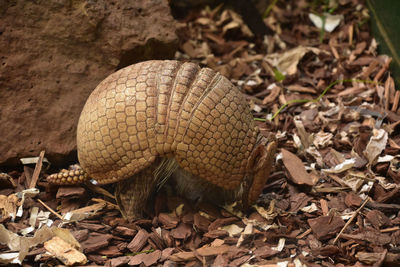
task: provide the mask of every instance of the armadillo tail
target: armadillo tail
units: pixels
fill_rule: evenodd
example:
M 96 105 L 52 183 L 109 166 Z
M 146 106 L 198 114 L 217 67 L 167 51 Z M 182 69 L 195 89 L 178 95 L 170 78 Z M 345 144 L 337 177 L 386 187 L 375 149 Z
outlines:
M 89 176 L 88 175 L 84 170 L 80 169 L 75 169 L 77 170 L 63 170 L 58 173 L 55 173 L 48 176 L 47 179 L 48 182 L 54 184 L 65 185 L 69 185 L 80 184 L 87 180 L 88 180 Z

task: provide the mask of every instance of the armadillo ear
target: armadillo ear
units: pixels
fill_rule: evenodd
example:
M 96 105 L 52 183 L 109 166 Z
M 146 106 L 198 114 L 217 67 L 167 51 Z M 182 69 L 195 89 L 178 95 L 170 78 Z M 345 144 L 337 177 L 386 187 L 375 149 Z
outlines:
M 247 201 L 249 206 L 255 202 L 262 191 L 267 180 L 272 167 L 276 150 L 276 143 L 272 141 L 266 146 L 262 145 L 258 145 L 254 151 L 253 149 L 253 154 L 250 158 L 250 162 L 248 163 L 252 165 L 247 167 L 252 167 L 252 169 L 247 170 L 253 172 L 253 179 L 252 183 L 249 188 Z
M 275 142 L 271 142 L 267 146 L 260 144 L 253 150 L 250 156 L 247 167 L 248 172 L 253 173 L 255 173 L 263 169 L 268 162 L 268 158 L 270 155 L 275 153 Z
M 247 171 L 250 173 L 255 173 L 258 165 L 259 165 L 260 161 L 265 154 L 266 154 L 266 150 L 265 146 L 260 144 L 253 150 L 249 158 L 247 165 Z

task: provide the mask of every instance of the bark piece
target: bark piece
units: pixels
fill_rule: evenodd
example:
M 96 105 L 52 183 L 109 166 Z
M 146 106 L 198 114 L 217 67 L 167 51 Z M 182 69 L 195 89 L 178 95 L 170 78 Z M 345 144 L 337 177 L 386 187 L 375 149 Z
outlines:
M 69 266 L 77 264 L 83 265 L 86 264 L 87 260 L 86 256 L 77 250 L 58 236 L 54 236 L 51 240 L 45 242 L 44 245 L 45 249 L 48 251 L 64 263 L 64 264 Z
M 314 219 L 309 219 L 308 222 L 313 232 L 318 239 L 321 240 L 327 239 L 338 233 L 344 225 L 345 223 L 341 217 L 335 216 L 321 216 Z
M 140 229 L 133 239 L 128 245 L 127 248 L 132 252 L 139 252 L 145 245 L 146 244 L 149 237 L 149 235 L 147 231 L 143 229 Z
M 299 184 L 314 185 L 315 183 L 307 172 L 302 161 L 294 154 L 285 149 L 282 149 L 283 162 L 285 166 L 289 173 L 289 176 L 294 183 Z
M 85 253 L 89 253 L 95 251 L 96 251 L 101 248 L 108 246 L 110 241 L 112 237 L 112 235 L 106 234 L 92 234 L 87 240 L 81 243 L 83 249 Z

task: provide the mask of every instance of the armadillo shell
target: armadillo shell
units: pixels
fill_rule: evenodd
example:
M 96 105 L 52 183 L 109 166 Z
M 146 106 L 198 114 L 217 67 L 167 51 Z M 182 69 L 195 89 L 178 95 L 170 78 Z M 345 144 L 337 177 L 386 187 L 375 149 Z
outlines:
M 236 188 L 245 176 L 247 161 L 256 141 L 258 131 L 254 124 L 252 116 L 245 98 L 232 83 L 220 74 L 208 68 L 200 69 L 196 64 L 173 61 L 148 61 L 129 66 L 110 75 L 98 85 L 89 97 L 80 116 L 77 133 L 77 144 L 79 161 L 83 169 L 93 178 L 102 184 L 116 182 L 127 178 L 149 166 L 158 157 L 174 157 L 180 166 L 185 170 L 218 186 L 228 189 Z

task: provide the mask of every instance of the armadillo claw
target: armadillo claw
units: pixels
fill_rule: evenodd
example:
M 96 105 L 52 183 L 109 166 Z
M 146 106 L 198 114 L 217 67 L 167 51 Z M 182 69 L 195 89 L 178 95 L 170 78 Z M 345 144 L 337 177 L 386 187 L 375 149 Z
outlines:
M 81 169 L 77 170 L 62 170 L 61 172 L 52 174 L 47 177 L 47 181 L 53 184 L 66 185 L 82 184 L 84 181 L 88 179 L 88 174 L 84 171 Z

